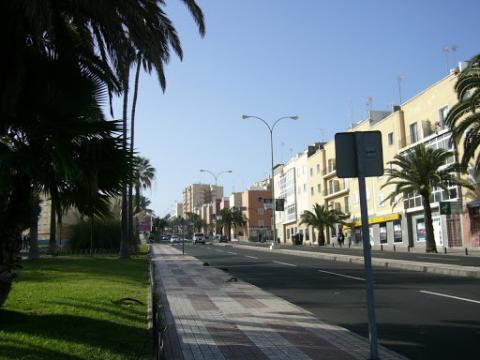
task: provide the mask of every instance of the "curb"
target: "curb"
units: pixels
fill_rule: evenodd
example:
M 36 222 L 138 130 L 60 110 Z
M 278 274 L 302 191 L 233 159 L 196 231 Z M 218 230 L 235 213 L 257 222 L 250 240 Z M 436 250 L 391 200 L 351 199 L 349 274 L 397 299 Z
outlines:
M 378 267 L 385 267 L 395 269 L 406 270 L 452 276 L 459 277 L 463 277 L 480 279 L 480 269 L 472 266 L 455 266 L 444 264 L 421 262 L 421 263 L 413 261 L 404 260 L 388 259 L 372 258 L 372 265 Z M 227 246 L 238 247 L 247 247 L 253 250 L 267 252 L 274 251 L 280 253 L 291 255 L 322 259 L 325 260 L 343 262 L 361 264 L 365 263 L 363 257 L 359 256 L 336 254 L 331 254 L 315 252 L 309 252 L 296 250 L 282 249 L 273 249 L 241 244 L 230 244 Z M 214 244 L 217 246 L 223 246 L 221 245 Z

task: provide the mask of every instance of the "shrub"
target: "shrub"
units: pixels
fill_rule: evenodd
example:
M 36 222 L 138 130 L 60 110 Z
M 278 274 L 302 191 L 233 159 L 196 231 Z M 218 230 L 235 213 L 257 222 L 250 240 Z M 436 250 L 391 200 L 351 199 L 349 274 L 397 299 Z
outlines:
M 93 229 L 93 249 L 102 249 L 119 251 L 120 247 L 121 229 L 121 222 L 117 220 L 106 220 L 102 221 L 95 221 Z M 91 225 L 89 221 L 84 221 L 71 226 L 71 237 L 68 243 L 68 246 L 71 251 L 85 250 L 90 249 L 90 243 Z

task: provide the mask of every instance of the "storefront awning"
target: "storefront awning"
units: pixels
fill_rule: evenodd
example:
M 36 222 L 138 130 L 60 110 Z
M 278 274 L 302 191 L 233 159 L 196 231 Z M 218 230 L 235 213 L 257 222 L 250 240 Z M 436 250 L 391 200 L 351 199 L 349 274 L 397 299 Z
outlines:
M 371 224 L 375 224 L 380 223 L 397 220 L 401 219 L 401 214 L 399 213 L 394 213 L 396 214 L 391 214 L 383 216 L 374 217 L 370 218 L 369 219 L 368 223 Z M 362 223 L 360 220 L 356 221 L 352 224 L 345 225 L 346 228 L 351 227 L 348 225 L 353 225 L 353 227 L 358 227 L 362 225 Z

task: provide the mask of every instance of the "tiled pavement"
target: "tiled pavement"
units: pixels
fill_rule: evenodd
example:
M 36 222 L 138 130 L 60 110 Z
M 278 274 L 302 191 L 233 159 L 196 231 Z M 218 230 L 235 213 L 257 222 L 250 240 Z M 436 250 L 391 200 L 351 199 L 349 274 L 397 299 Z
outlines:
M 309 312 L 253 285 L 240 281 L 232 281 L 232 276 L 218 269 L 208 266 L 191 256 L 183 256 L 180 251 L 168 245 L 152 245 L 152 257 L 156 287 L 165 311 L 164 315 L 167 326 L 166 343 L 166 359 L 206 360 L 215 359 L 266 359 L 291 360 L 314 359 L 337 360 L 369 359 L 369 346 L 367 340 L 343 328 L 324 323 Z M 400 355 L 381 347 L 379 352 L 381 360 L 406 359 Z

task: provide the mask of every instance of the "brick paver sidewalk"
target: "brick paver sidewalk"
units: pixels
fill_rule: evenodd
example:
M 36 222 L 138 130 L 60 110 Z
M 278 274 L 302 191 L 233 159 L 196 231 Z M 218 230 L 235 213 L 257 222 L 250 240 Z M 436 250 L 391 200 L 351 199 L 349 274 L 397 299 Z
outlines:
M 153 245 L 152 250 L 152 259 L 155 271 L 154 277 L 161 300 L 165 308 L 165 318 L 167 325 L 166 352 L 167 359 L 283 359 L 299 360 L 306 359 L 348 360 L 369 358 L 369 346 L 367 340 L 343 328 L 324 323 L 309 312 L 255 286 L 236 279 L 224 271 L 208 266 L 191 256 L 184 256 L 176 249 L 168 245 Z M 381 360 L 401 359 L 405 358 L 381 346 L 380 355 Z

